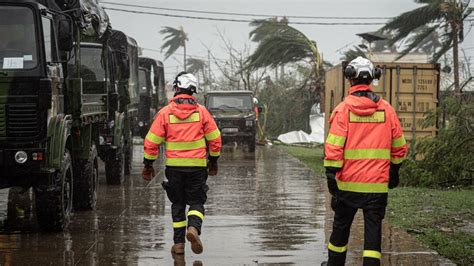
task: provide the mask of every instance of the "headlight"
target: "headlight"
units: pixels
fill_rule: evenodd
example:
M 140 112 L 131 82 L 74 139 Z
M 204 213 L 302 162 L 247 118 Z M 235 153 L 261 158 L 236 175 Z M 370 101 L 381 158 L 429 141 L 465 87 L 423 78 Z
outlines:
M 249 127 L 253 126 L 253 121 L 251 120 L 246 120 L 246 126 Z
M 99 145 L 104 145 L 105 144 L 105 140 L 103 136 L 99 136 Z
M 144 125 L 145 124 L 141 121 L 138 123 L 139 127 L 143 127 Z
M 23 151 L 18 151 L 17 153 L 16 151 L 15 157 L 15 161 L 20 164 L 21 164 L 25 163 L 28 159 L 27 153 Z

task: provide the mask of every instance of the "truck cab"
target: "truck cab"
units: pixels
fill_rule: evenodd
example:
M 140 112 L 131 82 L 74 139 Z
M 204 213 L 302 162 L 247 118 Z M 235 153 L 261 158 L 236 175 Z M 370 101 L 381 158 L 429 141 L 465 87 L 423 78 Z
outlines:
M 139 77 L 140 101 L 138 109 L 138 116 L 135 117 L 133 124 L 133 134 L 144 139 L 158 110 L 166 105 L 166 97 L 164 87 L 164 68 L 162 62 L 148 57 L 139 57 Z
M 65 97 L 63 67 L 59 54 L 66 51 L 58 41 L 57 34 L 60 29 L 57 25 L 57 14 L 37 2 L 0 0 L 0 174 L 0 188 L 18 186 L 26 188 L 34 187 L 38 221 L 41 227 L 47 230 L 61 230 L 67 225 L 72 208 L 72 169 L 70 148 L 71 144 L 70 140 L 72 117 L 65 114 Z
M 221 132 L 223 143 L 235 142 L 247 144 L 250 152 L 254 152 L 255 148 L 257 127 L 257 116 L 253 102 L 254 94 L 250 91 L 211 91 L 206 94 L 205 99 L 205 104 L 207 108 L 213 116 Z

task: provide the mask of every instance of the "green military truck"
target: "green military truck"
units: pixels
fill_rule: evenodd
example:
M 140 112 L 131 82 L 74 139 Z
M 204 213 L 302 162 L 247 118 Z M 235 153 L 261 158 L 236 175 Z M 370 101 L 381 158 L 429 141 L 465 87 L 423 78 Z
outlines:
M 109 93 L 114 94 L 112 104 L 109 109 L 109 126 L 104 128 L 101 132 L 100 141 L 102 149 L 99 150 L 99 155 L 105 162 L 107 184 L 121 184 L 124 180 L 124 175 L 130 174 L 133 158 L 133 136 L 132 132 L 133 122 L 138 115 L 140 102 L 139 93 L 139 67 L 138 46 L 136 41 L 122 32 L 117 30 L 112 30 L 112 35 L 108 38 L 107 49 L 103 49 L 104 56 L 108 62 L 106 69 L 109 69 L 108 85 Z M 116 95 L 119 99 L 115 99 Z
M 255 95 L 250 91 L 210 91 L 205 96 L 205 104 L 207 108 L 213 116 L 221 132 L 223 143 L 235 142 L 247 144 L 250 152 L 254 152 L 256 143 L 257 120 L 257 115 L 255 112 L 253 100 Z
M 139 78 L 140 98 L 140 102 L 138 110 L 138 115 L 133 122 L 133 134 L 144 139 L 158 110 L 166 105 L 165 84 L 163 63 L 154 59 L 146 57 L 139 57 Z
M 123 77 L 130 78 L 116 65 L 129 63 L 118 52 L 108 41 L 112 34 L 106 13 L 93 1 L 86 0 L 76 1 L 48 0 L 34 1 L 0 0 L 0 79 L 0 174 L 0 188 L 16 186 L 34 189 L 38 224 L 44 230 L 62 230 L 68 225 L 73 207 L 77 209 L 93 209 L 97 201 L 98 169 L 98 154 L 106 163 L 108 183 L 116 183 L 122 180 L 125 169 L 125 158 L 119 158 L 127 148 L 127 130 L 126 111 L 130 102 L 130 95 L 124 92 Z

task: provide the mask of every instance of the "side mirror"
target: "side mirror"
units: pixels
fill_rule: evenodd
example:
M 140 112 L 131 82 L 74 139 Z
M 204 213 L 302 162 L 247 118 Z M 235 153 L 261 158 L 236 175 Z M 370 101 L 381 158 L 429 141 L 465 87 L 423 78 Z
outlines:
M 73 35 L 73 31 L 71 23 L 71 21 L 67 19 L 60 19 L 58 23 L 58 50 L 63 51 L 69 51 L 73 49 L 73 42 L 74 44 Z

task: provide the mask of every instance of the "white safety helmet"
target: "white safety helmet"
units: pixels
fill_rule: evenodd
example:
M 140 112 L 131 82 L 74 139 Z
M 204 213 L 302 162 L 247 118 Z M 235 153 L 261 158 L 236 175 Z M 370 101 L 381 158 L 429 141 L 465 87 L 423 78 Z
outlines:
M 185 72 L 180 72 L 176 77 L 173 83 L 173 87 L 176 89 L 180 89 L 189 90 L 193 92 L 194 93 L 198 93 L 199 87 L 199 83 L 197 79 L 193 74 Z
M 363 79 L 368 80 L 379 79 L 381 75 L 381 69 L 373 66 L 372 62 L 365 58 L 359 56 L 348 64 L 344 71 L 344 76 L 348 79 Z
M 254 105 L 258 105 L 259 102 L 257 98 L 253 97 L 253 101 Z

